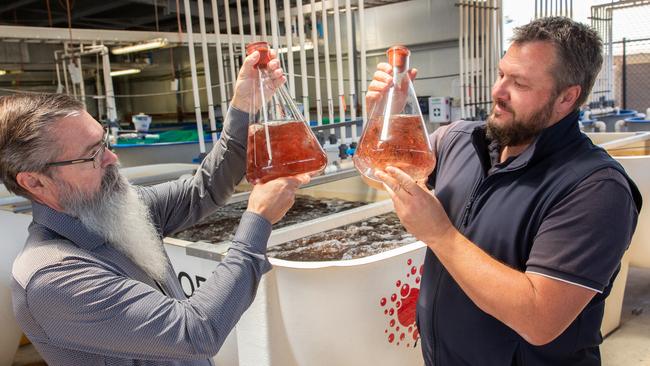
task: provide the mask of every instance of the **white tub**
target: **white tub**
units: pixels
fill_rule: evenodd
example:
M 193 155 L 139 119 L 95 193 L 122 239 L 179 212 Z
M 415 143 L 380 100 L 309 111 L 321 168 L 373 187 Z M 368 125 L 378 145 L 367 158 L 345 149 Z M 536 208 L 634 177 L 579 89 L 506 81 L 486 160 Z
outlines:
M 22 332 L 19 328 L 14 316 L 12 307 L 10 286 L 12 277 L 11 270 L 13 261 L 23 247 L 28 233 L 27 229 L 32 220 L 31 215 L 16 214 L 6 211 L 0 210 L 0 233 L 2 233 L 1 245 L 3 252 L 0 258 L 0 324 L 2 324 L 2 331 L 0 331 L 0 365 L 12 365 Z
M 304 365 L 422 365 L 421 349 L 415 340 L 419 337 L 415 328 L 415 305 L 419 288 L 419 272 L 424 260 L 425 246 L 420 241 L 402 247 L 367 257 L 350 260 L 315 262 L 289 261 L 269 258 L 274 268 L 263 277 L 254 302 L 237 325 L 230 337 L 237 340 L 223 347 L 218 357 L 227 357 L 223 365 L 279 365 L 283 366 Z M 215 260 L 219 260 L 228 246 L 166 239 L 166 244 L 171 260 L 188 295 L 204 277 L 209 276 Z M 383 201 L 274 231 L 268 245 L 272 246 L 391 211 L 393 205 L 388 201 Z
M 637 185 L 643 197 L 644 205 L 639 216 L 637 226 L 629 250 L 630 264 L 639 267 L 650 268 L 650 142 L 649 135 L 641 133 L 596 133 L 587 135 L 596 143 L 608 149 L 608 151 L 624 168 L 628 174 Z M 645 135 L 646 139 L 635 140 L 635 136 L 641 138 Z
M 588 135 L 593 142 L 609 149 L 610 154 L 620 163 L 639 188 L 643 198 L 644 205 L 639 216 L 637 226 L 629 248 L 621 262 L 621 268 L 610 294 L 606 301 L 605 312 L 601 330 L 604 336 L 609 334 L 620 325 L 621 314 L 625 287 L 629 265 L 650 268 L 650 211 L 648 207 L 650 200 L 650 157 L 645 150 L 649 140 L 624 142 L 641 134 L 635 133 L 590 133 Z M 621 155 L 624 154 L 638 154 L 639 153 L 644 155 Z

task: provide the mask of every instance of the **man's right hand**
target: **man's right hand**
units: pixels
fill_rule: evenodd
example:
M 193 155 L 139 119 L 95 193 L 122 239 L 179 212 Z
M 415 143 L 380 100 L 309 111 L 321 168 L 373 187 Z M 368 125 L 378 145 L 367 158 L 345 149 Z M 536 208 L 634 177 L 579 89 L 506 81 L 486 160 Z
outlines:
M 393 69 L 390 64 L 382 62 L 378 64 L 372 80 L 368 87 L 368 90 L 366 94 L 366 107 L 368 111 L 372 112 L 376 103 L 378 103 L 384 95 L 393 84 Z M 417 69 L 408 69 L 408 75 L 411 80 L 414 80 L 417 74 Z
M 310 177 L 307 173 L 295 176 L 283 178 L 278 178 L 263 184 L 258 184 L 254 186 L 249 198 L 247 210 L 260 215 L 273 224 L 277 223 L 286 213 L 290 209 L 294 202 L 295 192 L 300 186 L 310 182 Z

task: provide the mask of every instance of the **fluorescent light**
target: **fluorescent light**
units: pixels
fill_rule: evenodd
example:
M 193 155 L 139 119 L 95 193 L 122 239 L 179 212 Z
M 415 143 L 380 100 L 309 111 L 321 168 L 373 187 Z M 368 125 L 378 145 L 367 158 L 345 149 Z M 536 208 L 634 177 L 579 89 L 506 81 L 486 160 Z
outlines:
M 110 76 L 114 77 L 117 76 L 121 76 L 125 75 L 136 74 L 142 72 L 140 71 L 142 70 L 133 68 L 131 69 L 120 70 L 112 71 L 110 72 Z
M 6 72 L 8 71 L 0 69 L 0 75 L 4 75 L 8 73 Z
M 298 52 L 302 49 L 309 50 L 313 49 L 314 47 L 313 43 L 309 42 L 304 42 L 306 43 L 302 46 L 298 45 L 294 46 L 290 49 L 294 52 Z M 278 49 L 279 54 L 288 52 L 288 48 L 287 47 L 283 47 Z
M 145 51 L 148 50 L 160 48 L 165 46 L 168 44 L 168 40 L 165 38 L 154 39 L 149 41 L 128 46 L 113 48 L 111 51 L 112 53 L 117 55 L 135 52 Z

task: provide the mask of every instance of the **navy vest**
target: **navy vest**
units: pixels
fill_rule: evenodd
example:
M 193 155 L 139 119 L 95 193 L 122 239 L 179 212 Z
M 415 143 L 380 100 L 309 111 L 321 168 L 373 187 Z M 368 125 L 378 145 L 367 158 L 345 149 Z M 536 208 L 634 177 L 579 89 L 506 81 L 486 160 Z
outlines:
M 520 271 L 524 270 L 537 231 L 549 210 L 588 176 L 602 168 L 612 168 L 621 172 L 628 180 L 637 208 L 641 208 L 641 195 L 621 166 L 602 149 L 596 146 L 579 130 L 576 111 L 556 124 L 544 130 L 531 147 L 504 168 L 491 175 L 486 174 L 491 167 L 483 122 L 460 122 L 452 126 L 439 145 L 437 166 L 429 181 L 455 227 L 469 239 L 496 259 Z M 565 332 L 549 344 L 538 347 L 531 345 L 506 325 L 479 309 L 465 294 L 429 248 L 426 254 L 423 277 L 417 307 L 417 316 L 425 362 L 427 366 L 480 365 L 506 366 L 511 365 L 600 365 L 599 345 L 602 341 L 599 330 L 602 321 L 605 297 L 609 294 L 611 285 L 601 294 L 597 294 Z

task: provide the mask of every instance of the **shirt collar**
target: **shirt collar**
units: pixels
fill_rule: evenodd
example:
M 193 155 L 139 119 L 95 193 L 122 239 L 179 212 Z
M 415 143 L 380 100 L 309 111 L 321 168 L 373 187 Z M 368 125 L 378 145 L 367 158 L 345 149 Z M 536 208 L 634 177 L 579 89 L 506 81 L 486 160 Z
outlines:
M 102 236 L 86 228 L 79 219 L 53 209 L 37 202 L 33 202 L 32 205 L 33 210 L 32 215 L 35 222 L 44 226 L 64 237 L 68 239 L 80 247 L 87 250 L 93 250 L 107 242 Z
M 516 157 L 504 168 L 500 171 L 512 171 L 523 167 L 532 162 L 537 161 L 563 148 L 568 144 L 576 141 L 584 136 L 580 131 L 578 122 L 579 114 L 578 110 L 575 110 L 553 125 L 544 129 L 522 153 Z M 475 147 L 479 153 L 486 172 L 493 166 L 490 156 L 490 150 L 501 151 L 493 141 L 488 139 L 486 135 L 486 125 L 482 124 L 474 129 L 472 135 L 472 139 Z

